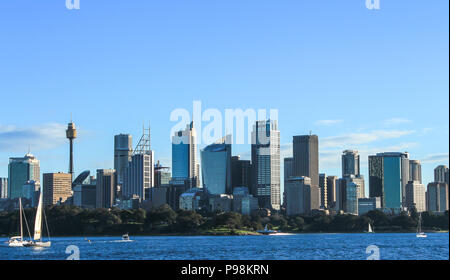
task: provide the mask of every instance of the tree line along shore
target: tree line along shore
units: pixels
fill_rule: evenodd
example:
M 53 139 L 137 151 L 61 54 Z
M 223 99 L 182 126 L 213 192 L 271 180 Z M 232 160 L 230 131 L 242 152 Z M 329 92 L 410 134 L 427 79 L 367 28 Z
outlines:
M 51 236 L 95 236 L 120 235 L 126 233 L 133 235 L 258 235 L 257 231 L 264 229 L 265 225 L 270 229 L 288 233 L 358 233 L 366 231 L 370 222 L 375 232 L 416 232 L 419 214 L 413 210 L 409 216 L 406 212 L 395 215 L 388 215 L 381 211 L 375 210 L 360 216 L 348 214 L 331 215 L 319 214 L 312 216 L 305 215 L 287 216 L 280 214 L 274 214 L 270 216 L 252 215 L 243 215 L 233 212 L 218 212 L 212 213 L 180 210 L 174 211 L 167 205 L 147 211 L 143 209 L 121 210 L 117 208 L 107 209 L 84 209 L 76 206 L 51 206 L 45 209 L 47 223 Z M 0 215 L 0 236 L 7 236 L 17 235 L 19 230 L 19 216 L 18 211 L 2 211 Z M 422 213 L 424 231 L 448 231 L 449 224 L 448 210 L 444 214 Z M 24 210 L 29 228 L 34 223 L 35 209 L 29 208 Z M 28 236 L 26 228 L 23 235 Z

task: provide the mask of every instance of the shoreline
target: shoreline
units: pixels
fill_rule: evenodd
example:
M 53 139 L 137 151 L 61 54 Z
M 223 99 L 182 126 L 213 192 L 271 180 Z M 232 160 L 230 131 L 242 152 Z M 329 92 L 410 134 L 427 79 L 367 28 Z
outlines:
M 248 232 L 250 233 L 232 234 L 231 233 L 225 234 L 192 233 L 181 233 L 159 234 L 130 234 L 130 236 L 141 237 L 190 237 L 203 236 L 207 237 L 220 236 L 268 236 L 257 232 Z M 320 234 L 370 234 L 363 232 L 280 232 L 273 234 L 268 235 L 270 236 L 280 236 L 297 235 Z M 121 237 L 121 234 L 107 234 L 101 235 L 61 235 L 51 236 L 51 238 L 62 238 L 75 237 L 79 238 L 88 237 Z M 414 231 L 382 231 L 378 232 L 370 233 L 371 234 L 394 233 L 400 234 L 413 233 L 417 233 Z M 448 229 L 447 231 L 425 231 L 425 233 L 449 233 Z M 0 235 L 0 238 L 9 238 L 9 236 L 5 235 Z

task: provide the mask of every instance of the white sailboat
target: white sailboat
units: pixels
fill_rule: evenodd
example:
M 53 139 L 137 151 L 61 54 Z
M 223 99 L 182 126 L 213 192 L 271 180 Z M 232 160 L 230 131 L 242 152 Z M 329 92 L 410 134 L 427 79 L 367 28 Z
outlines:
M 418 224 L 416 236 L 418 238 L 426 238 L 427 236 L 422 230 L 422 217 L 420 212 L 419 217 L 419 219 Z
M 11 247 L 22 247 L 30 243 L 30 241 L 26 240 L 23 239 L 23 221 L 22 223 L 23 215 L 23 209 L 22 205 L 21 198 L 19 198 L 19 206 L 20 226 L 20 236 L 14 236 L 9 239 L 8 244 Z
M 370 233 L 374 233 L 374 232 L 372 228 L 370 222 L 368 225 L 368 231 L 366 232 Z
M 34 236 L 32 241 L 28 244 L 27 244 L 23 246 L 30 247 L 48 247 L 52 246 L 50 241 L 44 242 L 43 243 L 41 231 L 42 233 L 42 224 L 43 204 L 43 195 L 41 191 L 39 198 L 38 208 L 37 209 L 35 221 Z M 48 229 L 47 227 L 47 233 L 49 237 Z

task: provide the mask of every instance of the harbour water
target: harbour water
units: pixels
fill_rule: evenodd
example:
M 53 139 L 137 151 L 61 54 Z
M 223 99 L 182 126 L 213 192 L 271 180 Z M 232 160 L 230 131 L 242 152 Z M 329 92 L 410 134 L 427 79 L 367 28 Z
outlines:
M 415 233 L 376 233 L 374 234 L 303 234 L 268 236 L 130 236 L 133 242 L 123 242 L 120 237 L 66 237 L 52 238 L 52 247 L 36 249 L 30 248 L 16 248 L 8 247 L 6 238 L 0 238 L 0 260 L 61 260 L 68 259 L 95 260 L 229 260 L 363 260 L 377 257 L 382 260 L 449 260 L 449 233 L 430 233 L 427 238 L 416 238 Z

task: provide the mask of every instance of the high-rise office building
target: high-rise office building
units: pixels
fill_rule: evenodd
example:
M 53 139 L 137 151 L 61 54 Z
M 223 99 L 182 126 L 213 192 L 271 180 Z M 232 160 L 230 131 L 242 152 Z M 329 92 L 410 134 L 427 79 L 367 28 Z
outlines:
M 301 136 L 293 136 L 293 161 L 294 176 L 298 177 L 305 176 L 311 178 L 311 184 L 317 186 L 319 185 L 319 150 L 318 135 L 305 135 Z
M 120 134 L 114 136 L 114 168 L 117 173 L 117 183 L 122 186 L 123 182 L 123 173 L 128 164 L 131 160 L 132 152 L 133 154 L 132 141 L 132 136 L 128 134 Z
M 189 179 L 192 183 L 191 187 L 195 187 L 199 185 L 199 166 L 197 156 L 197 137 L 193 121 L 188 125 L 187 125 L 185 130 L 181 130 L 175 133 L 172 137 L 172 179 L 177 180 Z
M 327 193 L 328 195 L 327 188 L 327 177 L 325 173 L 321 173 L 320 175 L 319 173 L 319 180 L 320 198 L 320 207 L 324 209 L 328 208 L 328 202 Z
M 97 169 L 96 188 L 96 208 L 111 208 L 115 202 L 116 194 L 116 171 L 113 169 Z
M 361 198 L 361 185 L 358 184 L 354 182 L 348 182 L 346 186 L 346 194 L 345 192 L 346 197 L 345 202 L 346 204 L 344 210 L 347 213 L 355 215 L 358 215 L 359 211 L 358 208 L 358 199 Z
M 123 171 L 123 183 L 121 189 L 122 200 L 138 199 L 143 200 L 151 199 L 150 197 L 151 193 L 151 189 L 154 185 L 154 153 L 151 149 L 151 137 L 150 128 L 146 129 L 144 126 L 143 133 L 131 157 L 131 161 L 129 161 L 127 166 Z
M 409 181 L 417 181 L 422 184 L 422 177 L 421 164 L 419 160 L 410 160 L 409 163 L 410 164 L 409 169 L 410 174 L 409 179 Z
M 251 149 L 252 153 L 253 179 L 253 189 L 251 192 L 254 196 L 258 198 L 259 205 L 261 208 L 265 208 L 279 210 L 281 206 L 281 201 L 280 190 L 281 186 L 280 177 L 280 132 L 278 129 L 278 122 L 275 120 L 268 120 L 266 121 L 257 121 L 253 127 L 252 136 L 252 142 Z
M 427 188 L 426 197 L 426 205 L 428 211 L 437 212 L 444 212 L 449 210 L 449 187 L 446 183 L 440 182 L 433 182 L 428 184 Z
M 68 173 L 43 173 L 43 188 L 42 186 L 43 193 L 43 201 L 44 205 L 53 205 L 60 204 L 66 202 L 66 200 L 72 196 L 72 174 Z
M 131 160 L 128 164 L 123 173 L 123 184 L 121 189 L 122 197 L 126 199 L 130 199 L 134 197 L 138 197 L 145 201 L 146 195 L 154 185 L 153 178 L 154 180 L 154 154 L 151 150 L 148 154 L 140 153 L 134 154 Z
M 357 150 L 344 150 L 342 156 L 342 177 L 349 176 L 347 175 L 352 175 L 359 176 L 360 174 L 360 157 Z
M 40 182 L 40 165 L 39 161 L 33 155 L 28 153 L 24 157 L 10 158 L 8 168 L 8 198 L 12 199 L 22 197 L 22 188 L 25 182 L 32 180 L 35 181 Z
M 310 212 L 315 209 L 319 209 L 320 205 L 320 192 L 318 187 L 311 184 L 311 179 L 307 177 L 301 176 L 303 177 L 290 177 L 287 181 L 285 186 L 286 198 L 286 211 L 287 215 L 291 215 L 306 214 Z
M 249 189 L 251 189 L 252 184 L 251 175 L 251 170 L 252 166 L 250 160 L 242 160 L 241 161 L 240 156 L 232 156 L 231 159 L 231 167 L 232 173 L 231 171 L 232 181 L 232 189 L 239 187 L 245 187 Z
M 288 158 L 284 158 L 284 182 L 286 183 L 289 178 L 293 176 L 294 172 L 293 171 L 293 157 L 286 157 Z
M 9 179 L 0 177 L 0 199 L 3 199 L 8 198 L 8 180 Z
M 36 207 L 38 203 L 39 198 L 40 184 L 40 183 L 36 181 L 30 180 L 25 183 L 22 188 L 22 198 L 28 199 L 31 203 L 31 207 Z
M 155 164 L 154 169 L 154 186 L 157 187 L 165 185 L 167 185 L 170 183 L 171 177 L 170 169 L 171 168 L 162 166 L 159 161 Z
M 405 207 L 407 207 L 409 211 L 410 210 L 414 208 L 419 212 L 423 212 L 426 211 L 426 203 L 425 192 L 426 194 L 425 186 L 418 181 L 409 181 L 406 187 L 406 194 L 405 196 L 406 200 Z
M 327 204 L 328 208 L 334 208 L 336 201 L 336 186 L 338 181 L 338 177 L 336 176 L 327 176 Z
M 355 210 L 355 202 L 357 205 L 357 199 L 364 198 L 364 180 L 361 176 L 357 177 L 353 175 L 349 175 L 339 179 L 336 185 L 336 198 L 335 207 L 334 207 L 336 211 L 342 211 L 357 214 L 357 207 Z M 355 190 L 355 184 L 358 187 Z M 346 208 L 350 205 L 350 208 Z M 354 198 L 357 194 L 356 199 Z M 350 198 L 350 201 L 347 200 Z
M 207 189 L 210 194 L 232 194 L 231 154 L 231 144 L 225 144 L 229 142 L 225 138 L 221 141 L 217 142 L 206 147 L 201 152 L 202 176 L 203 183 L 203 187 Z
M 369 156 L 369 197 L 381 197 L 382 208 L 396 208 L 398 209 L 403 207 L 406 201 L 405 194 L 406 196 L 406 186 L 410 177 L 409 166 L 409 157 L 408 153 L 379 153 L 373 156 Z
M 434 182 L 446 182 L 446 174 L 448 171 L 448 169 L 446 165 L 438 165 L 434 170 Z

